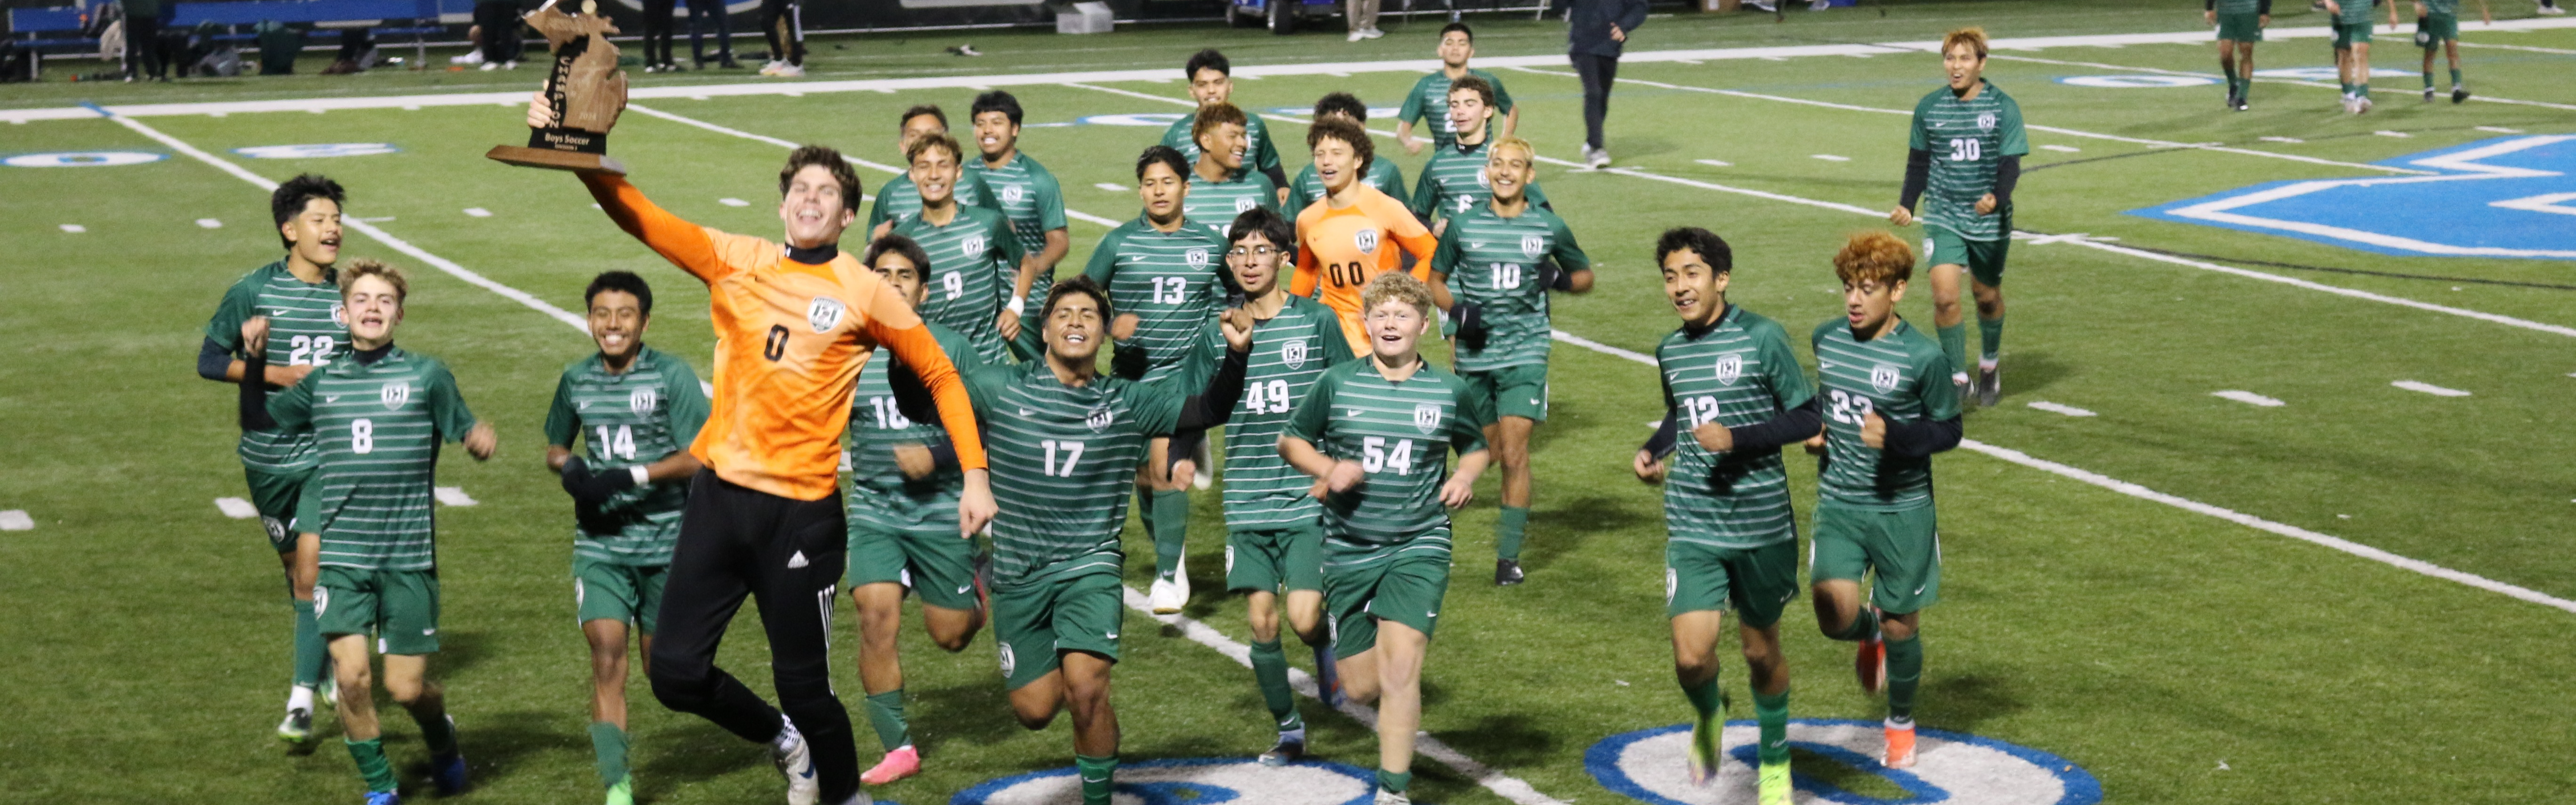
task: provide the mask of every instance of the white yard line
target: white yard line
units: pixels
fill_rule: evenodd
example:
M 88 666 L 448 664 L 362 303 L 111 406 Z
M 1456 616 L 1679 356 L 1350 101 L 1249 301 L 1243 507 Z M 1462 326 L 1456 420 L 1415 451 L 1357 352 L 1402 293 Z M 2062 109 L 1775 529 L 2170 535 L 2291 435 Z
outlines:
M 2565 55 L 2576 55 L 2576 50 L 2563 49 L 2518 45 L 2475 43 L 2460 41 L 2459 46 L 2466 48 L 2499 49 Z
M 1993 59 L 2065 66 L 2075 66 L 2143 73 L 2211 78 L 2219 77 L 2210 73 L 2092 62 L 2058 60 L 1996 53 L 1991 55 Z M 2576 110 L 2576 105 L 2503 98 L 2483 95 L 2472 95 L 2470 100 L 2477 101 L 2568 110 Z M 2258 76 L 2252 80 L 2259 82 L 2321 88 L 2340 88 L 2340 86 L 2301 79 L 2264 77 Z M 2270 39 L 2272 34 L 2267 31 L 2265 36 Z
M 2151 252 L 2088 239 L 2066 240 L 2072 245 L 2270 282 L 2344 296 L 2485 321 L 2563 336 L 2576 337 L 2576 328 L 2545 323 L 2485 312 L 2423 302 L 2411 299 L 2330 285 L 2302 279 Z
M 2098 415 L 2094 412 L 2086 409 L 2045 401 L 2033 401 L 2026 404 L 2030 408 L 2059 414 L 2072 417 L 2094 417 Z
M 2390 383 L 2396 388 L 2444 397 L 2462 397 L 2471 396 L 2471 392 L 2465 390 L 2453 389 L 2412 380 L 2401 380 Z
M 18 531 L 33 530 L 36 524 L 30 514 L 24 510 L 7 510 L 0 512 L 0 531 Z
M 2224 390 L 2211 393 L 2212 396 L 2262 407 L 2280 407 L 2285 405 L 2285 401 L 2248 391 L 2240 390 Z

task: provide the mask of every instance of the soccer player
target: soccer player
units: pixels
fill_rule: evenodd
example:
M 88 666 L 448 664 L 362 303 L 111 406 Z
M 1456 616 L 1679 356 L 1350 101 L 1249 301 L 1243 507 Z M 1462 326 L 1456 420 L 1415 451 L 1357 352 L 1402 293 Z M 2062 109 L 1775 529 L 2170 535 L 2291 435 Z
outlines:
M 206 327 L 196 369 L 208 380 L 280 388 L 294 386 L 310 372 L 344 358 L 349 350 L 334 266 L 339 255 L 343 188 L 322 175 L 302 174 L 280 185 L 271 195 L 272 216 L 287 255 L 244 276 L 230 286 Z M 330 683 L 326 647 L 316 626 L 311 576 L 296 574 L 296 513 L 301 495 L 320 460 L 314 434 L 244 428 L 237 450 L 253 506 L 282 569 L 293 610 L 290 685 L 285 716 L 276 729 L 280 739 L 296 744 L 310 740 L 317 687 Z M 266 317 L 268 343 L 253 345 L 240 341 L 243 323 L 254 317 Z M 243 357 L 255 350 L 283 355 L 255 377 L 246 373 Z
M 1285 462 L 1276 446 L 1290 414 L 1328 368 L 1353 360 L 1335 313 L 1318 302 L 1290 294 L 1279 280 L 1295 238 L 1289 222 L 1274 211 L 1256 208 L 1239 215 L 1231 225 L 1226 262 L 1247 298 L 1243 306 L 1255 323 L 1242 407 L 1230 419 L 1226 441 L 1224 509 L 1228 530 L 1226 578 L 1229 590 L 1246 593 L 1254 676 L 1279 735 L 1273 747 L 1258 758 L 1265 765 L 1283 765 L 1301 758 L 1306 744 L 1305 724 L 1295 705 L 1280 633 L 1282 609 L 1291 630 L 1314 651 L 1321 693 L 1329 704 L 1338 693 L 1330 635 L 1322 620 L 1322 539 L 1320 503 L 1309 493 L 1313 481 Z
M 1188 219 L 1184 213 L 1190 170 L 1181 152 L 1162 145 L 1146 147 L 1135 165 L 1142 215 L 1112 230 L 1092 252 L 1085 273 L 1117 310 L 1140 319 L 1135 339 L 1119 348 L 1140 350 L 1148 366 L 1140 380 L 1153 383 L 1184 371 L 1207 321 L 1229 294 L 1220 257 L 1227 247 L 1214 227 Z M 1189 504 L 1186 490 L 1162 488 L 1139 478 L 1140 519 L 1156 543 L 1155 578 L 1148 593 L 1153 609 L 1162 615 L 1179 611 L 1191 595 L 1184 560 Z
M 2463 82 L 2459 57 L 2458 20 L 2459 0 L 2417 0 L 2414 7 L 2418 13 L 2418 31 L 2415 42 L 2424 50 L 2422 64 L 2423 98 L 2428 104 L 2435 99 L 2433 67 L 2436 51 L 2447 48 L 2452 101 L 2455 105 L 2464 102 L 2470 95 Z M 2492 13 L 2485 0 L 2479 0 L 2482 19 L 2492 25 Z
M 1929 197 L 1922 219 L 1926 232 L 1924 260 L 1932 266 L 1929 277 L 1934 297 L 1934 318 L 1941 348 L 1957 371 L 1954 397 L 1968 397 L 1965 324 L 1959 302 L 1959 279 L 1963 267 L 1971 275 L 1981 346 L 1974 392 L 1981 405 L 1994 406 L 2000 397 L 1999 358 L 2006 306 L 2000 290 L 2012 229 L 2013 195 L 2029 145 L 2017 103 L 1981 76 L 1988 52 L 1983 29 L 1969 26 L 1946 34 L 1942 54 L 1948 84 L 1918 101 L 1910 127 L 1909 160 L 1899 204 L 1888 217 L 1895 226 L 1910 226 L 1916 219 L 1914 208 Z
M 581 178 L 613 222 L 710 286 L 711 318 L 718 336 L 713 413 L 689 451 L 708 467 L 692 481 L 648 671 L 656 697 L 671 709 L 700 715 L 746 740 L 767 745 L 788 783 L 789 805 L 842 805 L 862 795 L 848 712 L 830 688 L 827 623 L 847 547 L 836 473 L 856 375 L 878 346 L 889 347 L 927 386 L 958 453 L 965 484 L 958 501 L 960 534 L 976 532 L 994 511 L 976 421 L 953 364 L 901 295 L 837 246 L 855 219 L 862 188 L 842 155 L 822 146 L 793 150 L 779 176 L 784 244 L 698 227 L 662 210 L 619 175 L 584 173 Z M 758 597 L 780 706 L 775 709 L 713 662 L 724 633 L 746 595 Z M 532 122 L 544 122 L 545 111 L 532 107 Z
M 2253 75 L 2253 52 L 2255 44 L 2262 41 L 2264 28 L 2268 27 L 2271 0 L 2204 0 L 2204 22 L 2216 27 L 2218 57 L 2228 82 L 2226 106 L 2242 112 L 2250 107 L 2247 102 Z
M 1826 417 L 1824 432 L 1806 441 L 1808 451 L 1821 454 L 1809 573 L 1819 628 L 1830 639 L 1859 642 L 1856 666 L 1864 692 L 1887 694 L 1884 765 L 1898 770 L 1914 765 L 1914 708 L 1925 658 L 1919 635 L 1921 612 L 1938 600 L 1941 561 L 1929 456 L 1956 447 L 1962 435 L 1955 385 L 1942 382 L 1952 370 L 1943 351 L 1893 311 L 1905 292 L 1916 259 L 1904 242 L 1890 233 L 1873 231 L 1852 235 L 1833 261 L 1842 284 L 1845 316 L 1819 324 L 1811 336 Z M 1863 602 L 1859 586 L 1865 576 L 1872 580 L 1868 600 Z
M 1412 130 L 1417 122 L 1429 120 L 1430 143 L 1435 150 L 1449 147 L 1455 141 L 1455 127 L 1448 115 L 1448 99 L 1452 83 L 1471 74 L 1485 81 L 1493 90 L 1495 110 L 1503 116 L 1501 136 L 1510 138 L 1516 131 L 1519 111 L 1498 78 L 1489 72 L 1467 67 L 1474 53 L 1472 29 L 1464 22 L 1450 22 L 1441 29 L 1437 53 L 1442 62 L 1442 68 L 1420 78 L 1406 97 L 1398 116 L 1396 135 L 1408 154 L 1420 155 L 1424 141 L 1415 137 Z
M 1220 103 L 1229 103 L 1233 86 L 1230 77 L 1230 61 L 1218 50 L 1209 47 L 1194 54 L 1185 62 L 1185 78 L 1189 83 L 1190 93 L 1201 109 Z M 1281 167 L 1275 143 L 1262 120 L 1253 115 L 1246 120 L 1246 156 L 1242 163 L 1267 176 L 1276 187 L 1285 188 L 1289 183 Z M 1196 139 L 1196 112 L 1176 120 L 1164 133 L 1160 144 L 1180 151 L 1186 161 L 1195 161 L 1200 153 Z
M 2347 113 L 2360 114 L 2371 110 L 2369 53 L 2372 36 L 2371 8 L 2384 0 L 2324 0 L 2328 12 L 2333 15 L 2334 54 L 2343 90 L 2342 106 Z M 2394 2 L 2388 6 L 2388 20 L 2392 27 L 2398 24 Z
M 1019 722 L 1030 731 L 1045 729 L 1060 711 L 1072 712 L 1075 757 L 1084 805 L 1109 805 L 1120 732 L 1110 698 L 1110 670 L 1118 658 L 1123 619 L 1120 539 L 1130 487 L 1140 473 L 1162 484 L 1169 476 L 1164 458 L 1171 433 L 1220 425 L 1240 398 L 1252 329 L 1239 310 L 1224 317 L 1223 336 L 1229 347 L 1207 388 L 1188 398 L 1175 381 L 1139 382 L 1097 373 L 1096 360 L 1114 311 L 1108 294 L 1086 276 L 1056 284 L 1039 317 L 1048 347 L 1046 358 L 1016 366 L 988 366 L 968 371 L 975 406 L 992 424 L 994 487 L 1004 505 L 992 525 L 991 616 L 1011 706 Z
M 453 721 L 444 709 L 442 688 L 426 677 L 427 656 L 439 650 L 439 580 L 436 565 L 433 489 L 439 443 L 461 443 L 475 461 L 489 460 L 497 444 L 494 428 L 468 411 L 449 369 L 437 359 L 400 350 L 392 341 L 408 300 L 403 273 L 382 263 L 360 259 L 339 277 L 350 352 L 272 396 L 255 384 L 241 385 L 240 406 L 243 427 L 312 436 L 320 460 L 296 514 L 298 573 L 313 580 L 317 626 L 329 645 L 339 688 L 350 693 L 338 706 L 345 744 L 368 788 L 367 805 L 398 804 L 395 774 L 384 754 L 381 728 L 374 706 L 370 643 L 384 655 L 384 688 L 420 727 L 434 786 L 442 796 L 462 792 L 468 780 Z M 268 340 L 268 318 L 252 315 L 241 326 L 246 376 L 263 376 Z
M 908 172 L 922 207 L 897 219 L 891 231 L 916 242 L 932 260 L 921 268 L 928 295 L 916 303 L 919 317 L 967 336 L 985 362 L 1009 361 L 1006 343 L 1018 335 L 1019 320 L 1004 301 L 1018 275 L 1028 272 L 1026 256 L 1008 218 L 996 210 L 962 204 L 954 193 L 962 173 L 960 145 L 943 133 L 914 139 L 907 148 Z
M 687 494 L 686 481 L 704 467 L 685 450 L 707 418 L 709 405 L 693 369 L 680 358 L 643 345 L 653 300 L 650 286 L 634 272 L 610 271 L 597 275 L 585 290 L 588 325 L 599 351 L 563 370 L 546 421 L 546 462 L 575 502 L 573 574 L 578 624 L 588 643 L 592 667 L 591 738 L 607 805 L 631 805 L 634 800 L 628 761 L 627 656 L 630 629 L 647 663 Z M 576 436 L 582 439 L 584 455 L 573 454 Z
M 1430 229 L 1435 236 L 1444 232 L 1448 219 L 1483 205 L 1491 192 L 1486 171 L 1489 161 L 1488 146 L 1494 137 L 1490 126 L 1496 97 L 1493 86 L 1472 75 L 1455 80 L 1449 88 L 1448 118 L 1452 124 L 1454 140 L 1436 151 L 1417 177 L 1410 210 L 1422 221 L 1430 224 L 1437 215 L 1441 220 Z M 1524 189 L 1532 205 L 1549 206 L 1544 191 L 1532 183 Z
M 1292 181 L 1286 203 L 1281 208 L 1282 214 L 1292 220 L 1306 208 L 1328 194 L 1314 166 L 1311 162 Z M 1327 94 L 1318 100 L 1313 111 L 1313 119 L 1320 120 L 1330 116 L 1343 118 L 1354 124 L 1365 124 L 1368 111 L 1364 103 L 1346 91 Z M 1400 198 L 1408 195 L 1401 168 L 1393 159 L 1371 159 L 1362 178 L 1364 183 L 1382 193 Z
M 1246 149 L 1246 116 L 1238 107 L 1223 102 L 1203 107 L 1196 116 L 1193 137 L 1200 147 L 1188 180 L 1190 187 L 1182 210 L 1186 216 L 1215 228 L 1218 238 L 1224 238 L 1235 216 L 1255 208 L 1277 211 L 1278 189 L 1267 176 L 1242 170 Z
M 1425 278 L 1438 241 L 1403 202 L 1358 180 L 1376 159 L 1369 135 L 1357 122 L 1321 117 L 1309 130 L 1307 140 L 1325 196 L 1296 215 L 1297 269 L 1290 286 L 1291 294 L 1317 298 L 1338 313 L 1346 340 L 1357 354 L 1365 354 L 1368 339 L 1363 336 L 1361 290 L 1380 274 L 1399 270 L 1399 251 L 1412 257 L 1416 280 Z M 1435 285 L 1432 292 L 1446 302 L 1446 291 Z
M 979 559 L 973 542 L 958 530 L 956 503 L 964 488 L 954 451 L 934 408 L 922 404 L 918 377 L 887 353 L 878 352 L 861 371 L 854 397 L 845 456 L 851 469 L 845 495 L 848 523 L 848 577 L 862 644 L 857 659 L 869 717 L 886 755 L 860 778 L 865 785 L 881 785 L 918 774 L 921 762 L 904 714 L 904 679 L 898 644 L 902 602 L 908 590 L 922 598 L 923 626 L 936 646 L 953 653 L 963 650 L 983 624 L 986 610 L 975 578 Z M 900 294 L 917 305 L 924 299 L 930 258 L 918 244 L 901 234 L 872 240 L 861 259 Z M 983 363 L 967 337 L 931 321 L 926 324 L 953 365 L 966 371 Z
M 1289 464 L 1314 479 L 1310 493 L 1320 499 L 1325 536 L 1323 584 L 1326 606 L 1335 623 L 1337 669 L 1349 699 L 1365 703 L 1380 700 L 1376 728 L 1380 743 L 1376 804 L 1405 804 L 1416 731 L 1420 727 L 1422 665 L 1447 586 L 1452 544 L 1448 509 L 1469 503 L 1474 482 L 1490 460 L 1482 434 L 1491 417 L 1464 380 L 1431 366 L 1418 351 L 1419 340 L 1432 331 L 1434 302 L 1429 287 L 1409 274 L 1391 272 L 1372 279 L 1364 294 L 1370 357 L 1328 369 L 1293 410 L 1277 448 Z M 1459 458 L 1454 473 L 1447 470 L 1447 454 L 1453 449 Z
M 1667 616 L 1671 624 L 1677 681 L 1695 713 L 1687 761 L 1693 783 L 1705 786 L 1717 773 L 1725 707 L 1716 652 L 1726 609 L 1735 611 L 1758 721 L 1758 789 L 1761 805 L 1788 805 L 1791 788 L 1785 733 L 1790 682 L 1777 628 L 1783 609 L 1797 594 L 1797 538 L 1781 448 L 1816 435 L 1822 424 L 1811 387 L 1792 353 L 1784 329 L 1773 320 L 1729 304 L 1725 293 L 1733 277 L 1731 247 L 1705 228 L 1667 229 L 1655 246 L 1667 297 L 1682 322 L 1655 350 L 1667 413 L 1663 425 L 1633 461 L 1639 479 L 1663 485 L 1667 529 Z
M 1491 192 L 1486 203 L 1444 219 L 1444 229 L 1429 269 L 1431 285 L 1447 287 L 1454 300 L 1447 309 L 1457 329 L 1454 343 L 1455 371 L 1498 419 L 1486 430 L 1485 441 L 1495 450 L 1502 472 L 1501 509 L 1496 542 L 1495 585 L 1519 585 L 1524 576 L 1519 559 L 1533 496 L 1529 444 L 1535 425 L 1547 418 L 1547 364 L 1551 343 L 1548 292 L 1588 293 L 1594 280 L 1588 259 L 1562 218 L 1531 203 L 1527 193 L 1535 174 L 1535 147 L 1520 138 L 1506 138 L 1487 150 Z
M 971 108 L 971 123 L 981 159 L 967 161 L 966 173 L 984 186 L 1011 222 L 1024 253 L 1030 256 L 1013 279 L 1012 292 L 1005 305 L 1020 335 L 1011 343 L 1018 358 L 1030 361 L 1044 352 L 1035 326 L 1016 326 L 1027 310 L 1041 303 L 1054 280 L 1054 272 L 1069 250 L 1068 224 L 1061 188 L 1055 176 L 1044 166 L 1017 147 L 1024 112 L 1015 97 L 1006 91 L 994 90 L 978 95 Z
M 914 143 L 928 137 L 949 135 L 949 127 L 943 111 L 937 105 L 916 105 L 904 111 L 899 121 L 898 153 L 904 156 L 907 169 L 881 187 L 874 204 L 870 206 L 865 232 L 872 238 L 888 233 L 896 220 L 921 211 L 922 200 L 908 170 Z M 970 174 L 956 183 L 952 192 L 960 204 L 982 207 L 998 212 L 1000 208 L 979 175 Z

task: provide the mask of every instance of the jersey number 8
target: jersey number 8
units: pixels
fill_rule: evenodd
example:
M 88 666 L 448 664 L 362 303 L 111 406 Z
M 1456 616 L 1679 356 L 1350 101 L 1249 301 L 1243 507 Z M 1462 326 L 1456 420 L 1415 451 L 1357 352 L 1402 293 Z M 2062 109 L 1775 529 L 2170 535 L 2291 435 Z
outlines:
M 355 454 L 370 454 L 374 447 L 373 431 L 374 427 L 370 418 L 358 418 L 351 423 L 351 451 Z

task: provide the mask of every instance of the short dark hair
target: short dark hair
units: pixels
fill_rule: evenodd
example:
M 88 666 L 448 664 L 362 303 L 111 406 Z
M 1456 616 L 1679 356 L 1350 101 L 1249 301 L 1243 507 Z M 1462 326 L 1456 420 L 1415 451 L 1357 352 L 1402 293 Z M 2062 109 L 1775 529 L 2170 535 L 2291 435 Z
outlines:
M 1721 237 L 1706 229 L 1697 227 L 1676 227 L 1664 231 L 1657 240 L 1655 259 L 1659 272 L 1666 257 L 1673 253 L 1686 250 L 1695 253 L 1717 273 L 1730 273 L 1732 268 L 1731 248 Z
M 1221 102 L 1216 104 L 1200 108 L 1193 119 L 1191 138 L 1195 144 L 1199 137 L 1221 125 L 1249 126 L 1244 111 L 1230 103 Z
M 1310 127 L 1307 142 L 1310 151 L 1325 139 L 1340 140 L 1351 146 L 1360 160 L 1357 168 L 1364 177 L 1374 157 L 1373 143 L 1366 129 L 1359 123 L 1342 119 L 1317 119 Z
M 860 210 L 863 191 L 860 181 L 848 162 L 835 148 L 818 145 L 804 145 L 793 151 L 779 174 L 779 192 L 783 198 L 790 188 L 795 175 L 805 167 L 818 166 L 825 168 L 841 187 L 840 194 L 846 211 Z
M 953 159 L 962 163 L 965 157 L 958 142 L 949 135 L 942 134 L 919 138 L 912 141 L 905 150 L 906 168 L 909 163 L 918 159 L 920 154 L 933 148 L 939 148 L 949 151 Z
M 1144 149 L 1137 160 L 1135 172 L 1138 179 L 1142 180 L 1148 167 L 1157 164 L 1163 164 L 1170 168 L 1176 176 L 1186 179 L 1192 173 L 1188 162 L 1178 150 L 1168 146 L 1157 144 Z
M 947 129 L 949 125 L 946 116 L 940 107 L 934 104 L 922 104 L 909 107 L 902 113 L 898 120 L 898 133 L 915 117 L 926 115 L 934 117 L 943 129 Z
M 1480 97 L 1484 105 L 1489 108 L 1494 107 L 1496 98 L 1492 84 L 1479 76 L 1470 74 L 1461 77 L 1450 84 L 1447 94 L 1453 94 L 1463 91 L 1474 92 Z
M 1293 259 L 1293 253 L 1296 243 L 1294 227 L 1282 214 L 1265 207 L 1256 206 L 1236 216 L 1228 231 L 1228 246 L 1232 245 L 1251 235 L 1261 235 L 1275 247 L 1290 251 L 1289 257 Z
M 1345 92 L 1333 92 L 1322 96 L 1315 105 L 1313 111 L 1314 116 L 1319 118 L 1332 113 L 1342 113 L 1356 121 L 1365 122 L 1368 116 L 1366 104 L 1352 94 Z
M 1442 27 L 1439 32 L 1440 38 L 1445 38 L 1447 33 L 1454 32 L 1465 34 L 1471 43 L 1475 37 L 1471 29 L 1465 22 L 1450 22 Z
M 1041 320 L 1051 318 L 1052 312 L 1064 297 L 1076 294 L 1086 295 L 1094 300 L 1105 322 L 1114 315 L 1112 306 L 1106 291 L 1095 281 L 1087 276 L 1076 276 L 1071 279 L 1055 283 L 1049 291 L 1040 312 Z
M 1213 48 L 1206 48 L 1195 53 L 1185 63 L 1185 80 L 1195 80 L 1197 73 L 1204 69 L 1213 69 L 1224 75 L 1230 76 L 1230 61 L 1223 53 Z
M 272 193 L 271 204 L 275 227 L 280 227 L 299 216 L 312 198 L 326 199 L 338 206 L 345 206 L 345 192 L 341 185 L 321 175 L 308 173 L 299 175 L 279 185 Z M 280 232 L 279 236 L 283 247 L 291 249 L 295 245 Z
M 898 254 L 911 262 L 915 270 L 926 280 L 931 266 L 930 259 L 925 250 L 914 240 L 904 235 L 890 233 L 870 241 L 861 254 L 861 261 L 864 266 L 873 269 L 881 257 L 890 252 Z
M 991 90 L 978 95 L 974 100 L 970 108 L 970 119 L 988 112 L 1003 112 L 1014 126 L 1021 125 L 1023 118 L 1023 109 L 1014 96 L 1006 91 L 1000 90 Z
M 631 294 L 638 299 L 640 313 L 650 316 L 653 305 L 652 291 L 644 279 L 631 271 L 612 270 L 598 274 L 588 285 L 584 293 L 585 307 L 589 306 L 600 293 L 613 291 Z

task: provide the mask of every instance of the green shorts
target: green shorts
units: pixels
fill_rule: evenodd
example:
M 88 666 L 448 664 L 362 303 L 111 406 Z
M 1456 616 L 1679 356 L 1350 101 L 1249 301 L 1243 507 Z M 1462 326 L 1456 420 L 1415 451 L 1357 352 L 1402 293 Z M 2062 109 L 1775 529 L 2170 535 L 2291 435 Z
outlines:
M 1989 287 L 2000 287 L 2009 247 L 2012 222 L 2007 212 L 1999 223 L 2004 236 L 1992 241 L 1968 240 L 1949 228 L 1938 226 L 1927 226 L 1923 261 L 1926 266 L 1961 265 L 1967 268 L 1976 281 Z
M 1725 548 L 1675 540 L 1667 543 L 1667 618 L 1690 612 L 1733 610 L 1744 625 L 1758 630 L 1778 623 L 1786 604 L 1797 597 L 1799 587 L 1795 538 L 1754 549 Z
M 1925 609 L 1939 600 L 1940 558 L 1935 510 L 1931 505 L 1899 510 L 1873 510 L 1838 505 L 1828 501 L 1817 505 L 1810 557 L 1810 576 L 1812 581 L 1837 580 L 1861 581 L 1872 575 L 1870 603 L 1885 613 L 1902 615 Z
M 1495 416 L 1516 416 L 1538 421 L 1546 420 L 1548 395 L 1547 366 L 1542 364 L 1503 367 L 1480 371 L 1462 370 L 1455 372 L 1468 386 L 1471 393 L 1489 401 Z
M 273 549 L 278 553 L 288 553 L 294 551 L 297 535 L 297 511 L 304 488 L 315 475 L 313 468 L 281 474 L 245 467 L 245 474 L 251 502 L 258 513 L 264 530 Z
M 340 566 L 320 566 L 313 597 L 321 634 L 327 638 L 347 634 L 377 635 L 379 653 L 401 655 L 429 654 L 438 651 L 439 585 L 436 571 L 375 570 Z
M 2413 40 L 2418 46 L 2427 49 L 2437 48 L 2443 42 L 2459 39 L 2457 16 L 2434 14 L 2428 14 L 2419 18 L 2418 29 Z
M 576 595 L 577 623 L 585 624 L 594 620 L 612 620 L 630 624 L 641 634 L 655 634 L 663 590 L 669 574 L 667 565 L 625 565 L 577 555 L 572 562 Z
M 2334 36 L 2334 48 L 2339 49 L 2348 49 L 2357 44 L 2369 44 L 2372 40 L 2372 25 L 2348 26 L 2338 22 L 2333 26 Z
M 1378 619 L 1390 620 L 1410 627 L 1430 638 L 1434 631 L 1448 581 L 1451 559 L 1449 550 L 1416 549 L 1362 565 L 1326 565 L 1321 572 L 1326 611 L 1335 624 L 1335 659 L 1345 659 L 1375 648 Z
M 2261 23 L 2261 15 L 2257 13 L 2245 13 L 2241 14 L 2216 14 L 2217 32 L 2217 39 L 2224 41 L 2251 42 L 2263 42 L 2263 29 Z
M 1123 616 L 1123 585 L 1114 568 L 1103 568 L 1096 572 L 1081 573 L 1068 578 L 1049 579 L 1015 587 L 997 587 L 992 590 L 992 625 L 1007 690 L 1016 690 L 1058 669 L 1062 652 L 1081 651 L 1101 656 L 1114 663 L 1119 657 L 1119 638 Z
M 981 606 L 975 588 L 976 543 L 953 530 L 890 531 L 855 519 L 850 521 L 847 555 L 847 584 L 853 590 L 868 583 L 900 583 L 913 591 L 926 605 L 954 610 L 974 610 Z
M 1319 523 L 1309 523 L 1272 529 L 1230 530 L 1226 547 L 1226 576 L 1229 591 L 1318 590 L 1322 590 L 1322 531 Z

